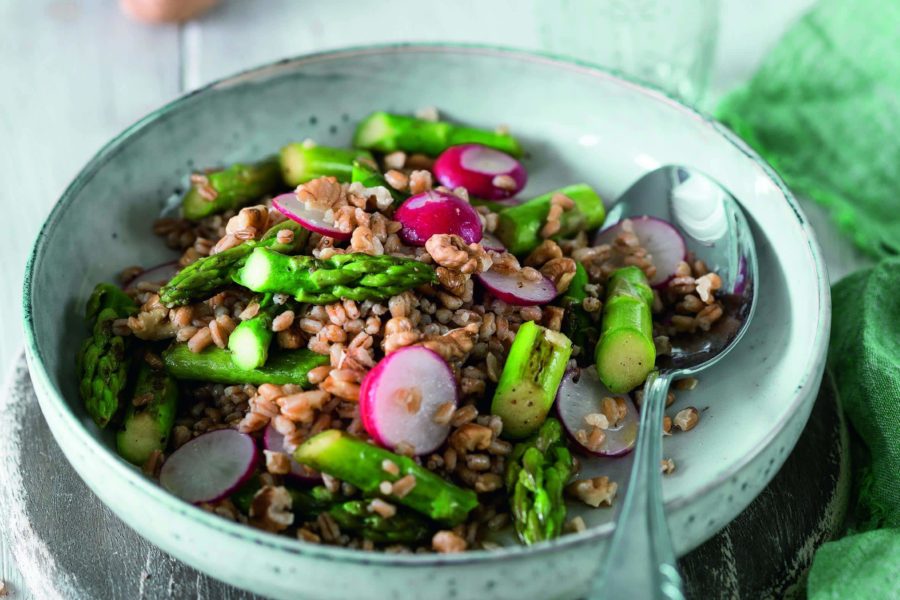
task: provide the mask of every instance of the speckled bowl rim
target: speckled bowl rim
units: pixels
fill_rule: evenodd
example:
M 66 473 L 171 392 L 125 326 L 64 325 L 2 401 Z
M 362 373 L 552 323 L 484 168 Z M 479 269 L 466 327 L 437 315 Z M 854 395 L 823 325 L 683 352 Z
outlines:
M 111 475 L 142 491 L 150 502 L 158 502 L 168 509 L 235 539 L 291 554 L 360 564 L 423 567 L 506 561 L 526 555 L 550 553 L 600 540 L 612 532 L 614 525 L 610 523 L 528 547 L 512 546 L 490 551 L 478 550 L 452 555 L 403 555 L 379 553 L 313 544 L 264 532 L 223 519 L 184 502 L 167 492 L 120 459 L 86 429 L 52 382 L 38 350 L 31 299 L 34 268 L 40 267 L 44 245 L 71 201 L 105 164 L 129 142 L 170 112 L 190 103 L 202 100 L 205 95 L 249 81 L 263 81 L 285 69 L 290 70 L 303 65 L 375 54 L 440 53 L 489 56 L 549 65 L 609 82 L 672 107 L 717 133 L 755 163 L 781 192 L 799 221 L 815 268 L 818 288 L 816 314 L 820 323 L 800 385 L 796 388 L 784 418 L 773 426 L 768 435 L 729 470 L 706 482 L 694 495 L 677 497 L 666 502 L 667 513 L 725 483 L 767 448 L 788 423 L 792 415 L 814 390 L 824 366 L 830 327 L 830 290 L 824 261 L 811 227 L 794 197 L 772 168 L 742 140 L 712 117 L 687 106 L 662 91 L 650 88 L 618 72 L 586 62 L 551 54 L 482 44 L 440 43 L 401 43 L 368 45 L 302 55 L 246 70 L 213 82 L 182 96 L 134 123 L 101 148 L 70 184 L 52 210 L 39 233 L 26 266 L 23 302 L 26 349 L 31 375 L 50 401 L 41 405 L 53 408 L 72 430 L 84 449 L 91 453 Z

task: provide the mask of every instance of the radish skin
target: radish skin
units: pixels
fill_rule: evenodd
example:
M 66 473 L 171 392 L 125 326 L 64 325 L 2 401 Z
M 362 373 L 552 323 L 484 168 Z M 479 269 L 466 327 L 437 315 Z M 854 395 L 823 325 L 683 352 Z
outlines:
M 498 150 L 477 144 L 464 144 L 448 148 L 439 156 L 434 165 L 434 173 L 439 182 L 449 188 L 464 187 L 471 195 L 488 200 L 499 200 L 512 197 L 524 188 L 527 182 L 527 173 L 519 161 Z
M 434 190 L 411 196 L 395 212 L 394 219 L 403 225 L 399 235 L 408 244 L 423 246 L 434 234 L 451 234 L 458 235 L 468 244 L 480 242 L 483 234 L 480 217 L 469 203 L 453 194 Z

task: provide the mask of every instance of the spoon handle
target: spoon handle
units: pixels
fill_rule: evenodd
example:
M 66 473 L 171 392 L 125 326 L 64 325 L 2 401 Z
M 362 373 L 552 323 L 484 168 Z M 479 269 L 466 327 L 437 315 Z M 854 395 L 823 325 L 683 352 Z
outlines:
M 634 461 L 628 487 L 607 556 L 604 574 L 595 585 L 591 598 L 628 598 L 637 600 L 662 598 L 676 600 L 683 600 L 682 584 L 664 513 L 661 485 L 662 427 L 666 398 L 672 377 L 670 373 L 653 371 L 646 381 Z

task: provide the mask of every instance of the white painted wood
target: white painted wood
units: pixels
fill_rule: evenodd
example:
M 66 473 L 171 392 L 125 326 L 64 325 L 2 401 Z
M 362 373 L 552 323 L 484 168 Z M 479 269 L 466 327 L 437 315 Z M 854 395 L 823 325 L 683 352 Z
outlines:
M 4 316 L 0 337 L 0 373 L 5 373 L 22 346 L 21 291 L 26 258 L 40 225 L 59 195 L 89 157 L 116 133 L 179 92 L 177 27 L 151 28 L 135 24 L 121 16 L 114 0 L 0 0 L 0 204 L 4 232 L 0 239 L 0 303 Z M 28 563 L 17 566 L 4 541 L 0 539 L 0 579 L 15 600 L 34 597 L 24 589 L 19 572 L 40 569 L 39 553 L 21 557 Z M 0 537 L 7 527 L 0 521 Z M 0 462 L 8 459 L 0 453 Z

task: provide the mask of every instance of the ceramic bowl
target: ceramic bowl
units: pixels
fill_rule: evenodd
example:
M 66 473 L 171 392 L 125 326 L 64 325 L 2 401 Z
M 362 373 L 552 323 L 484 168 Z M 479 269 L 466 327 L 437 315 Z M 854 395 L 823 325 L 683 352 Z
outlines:
M 65 455 L 92 490 L 138 533 L 190 565 L 239 587 L 280 598 L 571 598 L 585 594 L 613 528 L 613 509 L 575 509 L 589 525 L 586 531 L 534 546 L 452 555 L 391 555 L 320 546 L 271 535 L 219 518 L 174 498 L 116 456 L 109 433 L 98 430 L 85 413 L 77 393 L 74 356 L 84 334 L 83 305 L 95 282 L 109 280 L 125 265 L 156 263 L 171 257 L 149 228 L 165 202 L 193 169 L 268 155 L 287 142 L 311 138 L 328 145 L 348 145 L 355 122 L 373 110 L 408 112 L 433 104 L 448 117 L 486 128 L 507 123 L 528 149 L 529 184 L 524 196 L 578 181 L 589 182 L 610 202 L 647 171 L 666 163 L 684 164 L 713 176 L 738 198 L 753 223 L 760 262 L 759 305 L 746 337 L 725 359 L 706 372 L 695 390 L 680 394 L 677 407 L 692 405 L 701 410 L 700 424 L 688 434 L 667 437 L 663 453 L 677 463 L 675 473 L 664 478 L 663 490 L 672 538 L 680 555 L 697 546 L 734 518 L 769 482 L 793 447 L 807 419 L 821 379 L 830 318 L 826 272 L 810 226 L 783 183 L 746 145 L 712 120 L 666 97 L 595 67 L 517 51 L 479 47 L 405 45 L 344 50 L 283 61 L 225 79 L 175 101 L 124 131 L 88 163 L 54 208 L 40 234 L 29 263 L 24 300 L 28 360 L 43 412 Z M 600 459 L 589 469 L 609 475 L 624 488 L 630 460 Z

